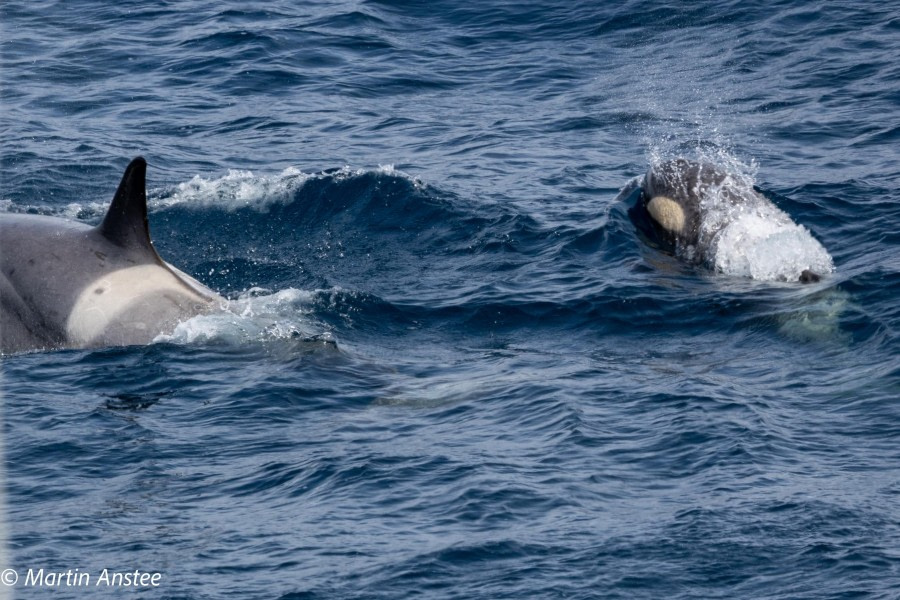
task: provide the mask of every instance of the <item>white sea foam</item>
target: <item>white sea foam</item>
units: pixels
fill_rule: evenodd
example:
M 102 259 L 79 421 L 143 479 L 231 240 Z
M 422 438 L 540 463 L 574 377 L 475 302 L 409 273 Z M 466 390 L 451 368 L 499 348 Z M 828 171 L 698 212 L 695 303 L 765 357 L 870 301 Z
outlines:
M 757 213 L 744 213 L 737 216 L 717 234 L 711 259 L 717 271 L 725 274 L 752 278 L 758 280 L 797 281 L 804 270 L 810 270 L 819 274 L 827 274 L 834 271 L 833 260 L 826 250 L 810 233 L 805 227 L 794 223 L 784 215 L 784 219 L 768 218 Z
M 707 246 L 705 255 L 708 266 L 723 274 L 752 278 L 757 280 L 796 281 L 805 269 L 821 274 L 834 272 L 833 260 L 825 249 L 806 228 L 793 222 L 789 216 L 752 188 L 752 179 L 745 175 L 738 174 L 726 178 L 719 187 L 708 190 L 702 201 L 701 243 Z M 731 201 L 736 197 L 740 198 L 739 203 Z
M 157 336 L 154 342 L 170 342 L 187 344 L 196 343 L 221 342 L 236 345 L 251 342 L 268 342 L 282 340 L 313 340 L 328 343 L 334 342 L 331 332 L 312 317 L 315 300 L 323 291 L 306 291 L 290 288 L 274 292 L 261 288 L 253 288 L 228 301 L 216 312 L 197 316 L 180 323 L 171 334 Z
M 227 210 L 235 210 L 246 207 L 263 210 L 276 203 L 285 203 L 291 200 L 295 191 L 303 186 L 307 181 L 317 176 L 305 173 L 293 167 L 289 167 L 276 176 L 255 176 L 252 172 L 243 170 L 229 170 L 227 174 L 218 178 L 206 178 L 196 175 L 188 181 L 179 184 L 168 194 L 156 199 L 152 204 L 155 207 L 166 207 L 178 205 L 189 205 L 193 207 L 215 207 Z
M 375 170 L 356 169 L 346 166 L 340 169 L 324 173 L 309 174 L 290 166 L 279 174 L 268 176 L 256 176 L 251 171 L 239 170 L 229 170 L 227 174 L 218 178 L 204 178 L 198 175 L 186 182 L 178 184 L 168 193 L 156 199 L 150 204 L 154 207 L 168 207 L 178 205 L 186 205 L 198 207 L 214 207 L 226 210 L 235 210 L 247 207 L 264 212 L 270 207 L 276 204 L 285 204 L 291 202 L 296 191 L 309 181 L 328 177 L 337 181 L 372 173 L 404 178 L 418 188 L 423 186 L 422 182 L 412 176 L 394 168 L 394 165 L 380 165 Z

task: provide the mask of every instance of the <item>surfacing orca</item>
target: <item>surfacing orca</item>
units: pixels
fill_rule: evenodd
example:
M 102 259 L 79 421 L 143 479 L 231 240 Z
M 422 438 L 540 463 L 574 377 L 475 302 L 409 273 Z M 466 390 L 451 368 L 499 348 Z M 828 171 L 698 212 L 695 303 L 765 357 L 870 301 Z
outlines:
M 214 310 L 224 300 L 215 292 L 161 259 L 150 241 L 146 201 L 146 161 L 139 156 L 128 165 L 105 218 L 97 227 L 53 217 L 17 214 L 0 214 L 0 352 L 7 354 L 33 350 L 147 344 L 161 333 L 170 333 L 180 321 Z
M 697 264 L 714 264 L 723 232 L 746 215 L 753 213 L 762 221 L 769 220 L 770 229 L 797 227 L 794 223 L 748 183 L 740 181 L 715 165 L 678 158 L 652 166 L 643 178 L 640 185 L 642 192 L 636 204 L 628 213 L 636 226 L 650 241 L 682 258 Z M 819 281 L 821 276 L 810 268 L 802 268 L 796 277 L 799 282 L 807 283 Z

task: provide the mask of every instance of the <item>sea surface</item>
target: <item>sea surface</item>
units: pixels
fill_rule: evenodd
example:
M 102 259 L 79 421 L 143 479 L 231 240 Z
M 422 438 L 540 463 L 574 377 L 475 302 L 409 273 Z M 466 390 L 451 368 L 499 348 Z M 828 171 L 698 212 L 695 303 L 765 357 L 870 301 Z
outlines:
M 227 311 L 189 320 L 147 346 L 36 352 L 1 358 L 6 540 L 1 596 L 67 598 L 137 596 L 173 599 L 544 599 L 896 599 L 900 593 L 900 9 L 895 1 L 758 2 L 386 1 L 3 1 L 0 13 L 0 213 L 30 212 L 99 223 L 130 158 L 147 158 L 151 232 L 162 257 L 229 298 Z M 746 179 L 828 254 L 834 269 L 813 285 L 779 281 L 787 244 L 772 244 L 752 258 L 761 269 L 733 272 L 672 257 L 643 239 L 627 213 L 641 192 L 633 184 L 651 165 L 677 156 L 713 162 Z M 160 573 L 157 586 L 97 586 L 104 571 Z M 735 234 L 726 250 L 743 253 L 746 239 Z M 70 571 L 91 577 L 83 581 L 45 574 Z M 26 578 L 43 568 L 43 588 Z

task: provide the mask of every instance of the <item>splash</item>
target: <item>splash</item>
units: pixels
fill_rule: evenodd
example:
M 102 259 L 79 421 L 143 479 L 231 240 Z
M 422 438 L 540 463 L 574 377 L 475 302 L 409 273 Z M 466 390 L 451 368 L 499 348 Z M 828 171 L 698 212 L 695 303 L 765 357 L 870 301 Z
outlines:
M 820 274 L 828 274 L 834 271 L 833 260 L 826 250 L 810 233 L 806 228 L 793 222 L 786 214 L 770 204 L 761 203 L 750 210 L 735 210 L 736 214 L 725 216 L 726 225 L 715 235 L 709 260 L 716 271 L 729 275 L 747 277 L 757 280 L 796 281 L 805 269 Z
M 811 234 L 808 229 L 793 222 L 789 216 L 761 194 L 753 190 L 753 176 L 746 171 L 728 170 L 729 175 L 717 186 L 712 187 L 702 195 L 700 244 L 705 247 L 705 262 L 708 267 L 723 274 L 767 281 L 797 281 L 804 270 L 810 270 L 822 275 L 834 272 L 833 260 L 826 250 Z M 737 165 L 731 164 L 728 169 L 734 169 Z
M 196 316 L 180 323 L 171 334 L 157 336 L 154 342 L 167 342 L 183 344 L 208 343 L 217 342 L 232 345 L 286 341 L 320 342 L 333 345 L 335 341 L 331 331 L 322 324 L 316 321 L 313 315 L 317 299 L 323 294 L 330 294 L 331 290 L 306 291 L 290 288 L 274 292 L 261 288 L 251 288 L 225 304 L 215 313 Z

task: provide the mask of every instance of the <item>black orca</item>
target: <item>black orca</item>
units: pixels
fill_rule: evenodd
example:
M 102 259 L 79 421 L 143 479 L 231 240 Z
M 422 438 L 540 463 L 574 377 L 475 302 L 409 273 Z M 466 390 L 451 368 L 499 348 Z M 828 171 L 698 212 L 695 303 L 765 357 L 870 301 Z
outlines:
M 735 221 L 734 216 L 745 207 L 754 210 L 761 207 L 780 213 L 770 201 L 747 184 L 715 165 L 680 158 L 659 163 L 649 169 L 640 183 L 641 193 L 634 207 L 629 210 L 630 219 L 646 238 L 663 249 L 696 264 L 708 264 L 713 261 L 718 234 Z M 820 281 L 821 276 L 808 267 L 800 271 L 797 280 L 804 283 Z M 715 219 L 708 217 L 714 208 L 718 213 Z

